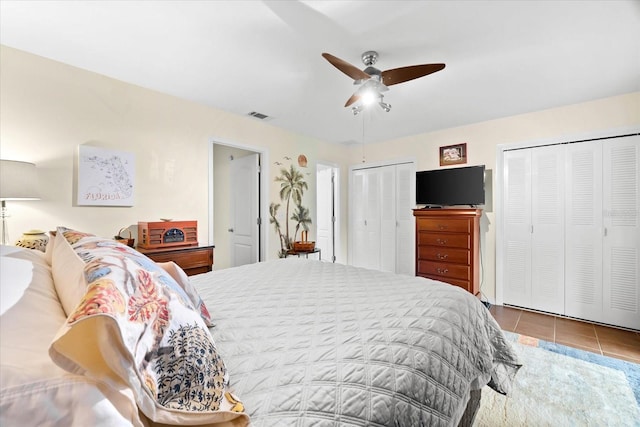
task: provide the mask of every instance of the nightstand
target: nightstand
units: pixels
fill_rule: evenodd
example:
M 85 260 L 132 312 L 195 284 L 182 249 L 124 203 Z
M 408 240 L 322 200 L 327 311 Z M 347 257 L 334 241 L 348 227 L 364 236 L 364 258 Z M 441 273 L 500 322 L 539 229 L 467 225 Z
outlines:
M 214 245 L 211 246 L 202 246 L 180 247 L 153 249 L 148 249 L 138 248 L 137 250 L 151 259 L 156 262 L 166 262 L 173 261 L 184 270 L 188 276 L 212 271 L 214 259 Z

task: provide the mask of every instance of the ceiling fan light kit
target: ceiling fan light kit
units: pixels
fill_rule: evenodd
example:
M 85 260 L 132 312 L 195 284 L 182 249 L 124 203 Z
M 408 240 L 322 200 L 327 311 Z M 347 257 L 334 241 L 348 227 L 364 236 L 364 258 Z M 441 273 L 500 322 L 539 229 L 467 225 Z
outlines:
M 354 85 L 360 86 L 345 104 L 345 108 L 353 104 L 352 111 L 355 116 L 364 109 L 367 105 L 371 105 L 377 99 L 380 107 L 388 113 L 391 109 L 391 105 L 384 102 L 382 93 L 389 90 L 388 86 L 398 84 L 434 73 L 445 68 L 445 63 L 414 65 L 382 71 L 372 66 L 377 62 L 379 54 L 375 51 L 365 51 L 360 57 L 366 68 L 361 70 L 347 62 L 328 53 L 322 53 L 323 57 L 336 68 L 354 80 Z
M 375 94 L 372 94 L 374 98 L 369 101 L 363 98 L 362 102 L 358 104 L 353 106 L 351 109 L 354 115 L 357 115 L 363 110 L 370 105 L 375 104 Z M 380 94 L 378 98 L 378 104 L 385 112 L 389 112 L 392 108 L 391 104 L 383 102 L 383 95 Z

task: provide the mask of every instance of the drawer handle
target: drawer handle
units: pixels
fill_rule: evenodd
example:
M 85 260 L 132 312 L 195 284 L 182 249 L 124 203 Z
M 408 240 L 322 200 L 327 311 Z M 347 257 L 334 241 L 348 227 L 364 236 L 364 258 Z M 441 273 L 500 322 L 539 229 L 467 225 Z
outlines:
M 449 240 L 445 239 L 444 240 L 439 238 L 435 241 L 440 244 L 443 245 L 447 244 L 448 241 Z
M 447 225 L 439 224 L 438 227 L 439 230 L 445 230 L 449 227 Z
M 443 260 L 448 258 L 448 254 L 442 254 L 438 253 L 437 256 L 438 259 Z
M 447 268 L 441 269 L 443 268 L 437 268 L 437 272 L 441 274 L 445 274 L 448 273 L 449 270 Z

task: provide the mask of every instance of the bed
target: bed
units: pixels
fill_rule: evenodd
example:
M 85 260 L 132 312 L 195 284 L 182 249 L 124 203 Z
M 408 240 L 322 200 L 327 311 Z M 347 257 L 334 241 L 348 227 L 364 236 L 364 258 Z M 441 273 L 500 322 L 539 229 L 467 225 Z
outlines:
M 443 426 L 472 425 L 484 384 L 501 393 L 507 393 L 521 363 L 487 309 L 471 294 L 445 283 L 312 260 L 287 258 L 188 277 L 174 263 L 156 264 L 135 250 L 108 239 L 60 227 L 44 253 L 16 247 L 2 247 L 2 314 L 0 318 L 0 424 L 147 426 L 177 425 L 248 426 Z M 141 290 L 147 292 L 145 304 L 141 304 Z

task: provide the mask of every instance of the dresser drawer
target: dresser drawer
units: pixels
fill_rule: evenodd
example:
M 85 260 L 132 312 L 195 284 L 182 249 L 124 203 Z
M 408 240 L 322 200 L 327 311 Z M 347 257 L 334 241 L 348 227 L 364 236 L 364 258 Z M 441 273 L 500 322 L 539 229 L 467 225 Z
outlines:
M 471 233 L 472 230 L 470 221 L 463 219 L 435 218 L 417 218 L 417 229 L 427 231 L 449 232 L 458 233 Z
M 172 261 L 174 262 L 184 269 L 197 267 L 211 265 L 213 261 L 208 250 L 193 250 L 187 252 L 173 251 L 169 253 L 158 253 L 150 255 L 150 258 L 157 262 L 167 262 Z
M 465 280 L 469 280 L 470 276 L 470 267 L 466 265 L 453 264 L 437 262 L 422 260 L 418 260 L 418 273 L 431 276 L 437 276 L 441 278 L 438 280 L 447 281 L 445 278 L 449 278 Z
M 448 247 L 430 246 L 418 246 L 418 259 L 423 260 L 427 260 L 468 265 L 471 263 L 471 252 L 467 249 L 460 249 Z
M 418 246 L 426 245 L 437 246 L 461 248 L 467 249 L 471 248 L 471 236 L 466 234 L 456 234 L 436 233 L 419 231 L 418 234 Z
M 187 275 L 193 275 L 211 271 L 213 263 L 213 246 L 207 247 L 193 247 L 165 249 L 139 249 L 139 251 L 151 259 L 156 262 L 166 262 L 173 261 L 184 270 Z

